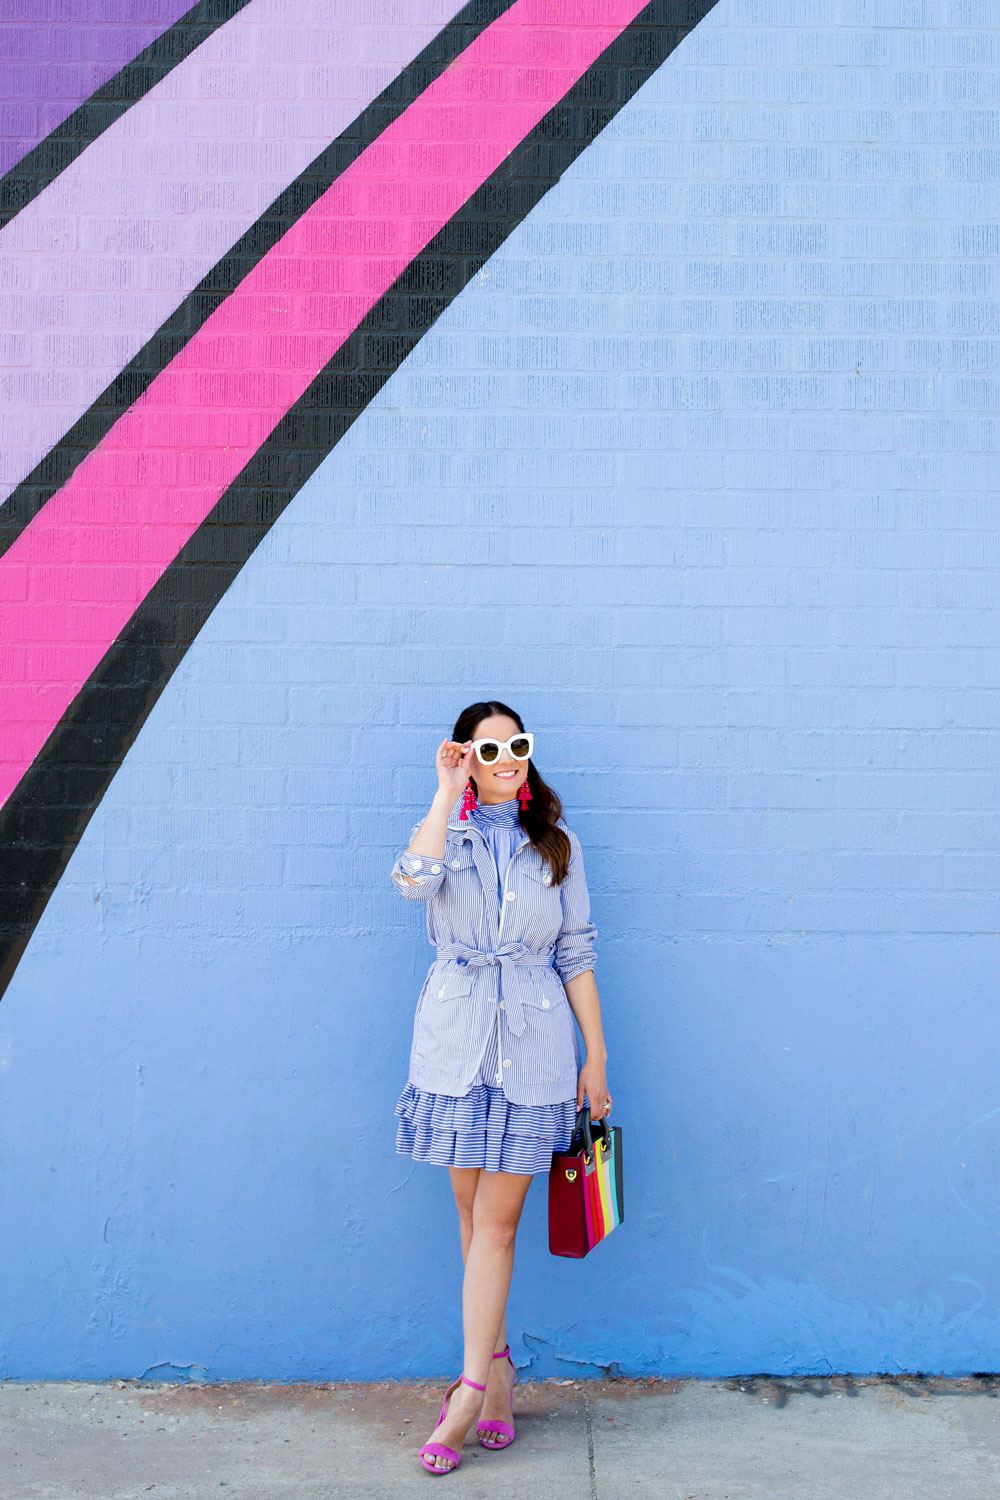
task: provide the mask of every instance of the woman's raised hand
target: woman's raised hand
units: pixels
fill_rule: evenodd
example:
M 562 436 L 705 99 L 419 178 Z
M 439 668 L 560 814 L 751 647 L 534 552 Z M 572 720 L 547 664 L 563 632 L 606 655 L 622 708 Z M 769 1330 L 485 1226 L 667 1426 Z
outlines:
M 439 746 L 436 755 L 436 767 L 438 778 L 439 789 L 456 795 L 462 790 L 469 775 L 469 766 L 474 753 L 471 739 L 462 745 L 445 738 Z

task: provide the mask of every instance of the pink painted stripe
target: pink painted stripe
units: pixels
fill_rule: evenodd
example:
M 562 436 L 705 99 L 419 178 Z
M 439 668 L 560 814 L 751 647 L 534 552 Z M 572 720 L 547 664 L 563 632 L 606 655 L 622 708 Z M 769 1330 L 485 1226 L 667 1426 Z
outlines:
M 6 800 L 58 721 L 148 592 L 245 464 L 390 284 L 643 7 L 647 0 L 517 0 L 381 135 L 280 240 L 121 419 L 0 560 L 0 722 L 4 724 L 0 803 Z

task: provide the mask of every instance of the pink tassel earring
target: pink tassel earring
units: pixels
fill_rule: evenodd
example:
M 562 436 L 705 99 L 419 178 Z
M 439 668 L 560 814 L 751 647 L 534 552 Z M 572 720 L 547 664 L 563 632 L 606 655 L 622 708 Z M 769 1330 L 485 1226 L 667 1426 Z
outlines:
M 533 800 L 527 777 L 518 790 L 517 796 L 522 808 L 526 808 L 528 803 Z
M 478 802 L 470 778 L 465 785 L 459 818 L 461 820 L 468 821 L 468 812 L 478 807 Z

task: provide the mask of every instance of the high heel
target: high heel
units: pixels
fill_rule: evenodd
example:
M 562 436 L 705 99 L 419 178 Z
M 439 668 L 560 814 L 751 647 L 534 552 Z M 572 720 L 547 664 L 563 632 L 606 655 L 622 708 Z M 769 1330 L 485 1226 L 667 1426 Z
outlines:
M 444 1474 L 455 1472 L 461 1461 L 460 1454 L 450 1447 L 441 1443 L 431 1441 L 422 1446 L 418 1455 L 422 1464 L 428 1472 L 435 1474 Z M 438 1421 L 438 1427 L 445 1420 L 449 1398 L 461 1382 L 485 1392 L 486 1386 L 470 1380 L 463 1373 L 447 1388 Z M 428 1462 L 424 1455 L 447 1458 L 453 1461 L 451 1468 L 442 1468 Z
M 514 1425 L 498 1419 L 483 1419 L 476 1422 L 476 1433 L 480 1434 L 487 1431 L 501 1432 L 504 1436 L 504 1441 L 489 1441 L 480 1436 L 479 1441 L 482 1447 L 493 1450 L 498 1450 L 508 1447 L 515 1439 L 515 1430 Z M 515 1375 L 511 1385 L 511 1391 L 517 1376 L 516 1366 L 514 1367 L 508 1344 L 503 1351 L 494 1354 L 493 1359 L 506 1357 L 510 1362 Z

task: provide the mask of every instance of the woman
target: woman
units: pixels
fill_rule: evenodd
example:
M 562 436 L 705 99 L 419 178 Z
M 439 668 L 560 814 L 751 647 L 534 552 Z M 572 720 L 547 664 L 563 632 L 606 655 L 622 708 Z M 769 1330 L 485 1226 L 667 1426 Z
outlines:
M 435 755 L 438 786 L 430 809 L 393 865 L 392 879 L 404 897 L 425 902 L 428 937 L 438 951 L 417 1001 L 407 1084 L 397 1101 L 397 1151 L 448 1167 L 459 1217 L 463 1262 L 464 1373 L 448 1387 L 438 1424 L 419 1454 L 424 1467 L 436 1475 L 457 1469 L 461 1446 L 474 1419 L 483 1447 L 504 1448 L 514 1439 L 510 1394 L 515 1375 L 506 1336 L 506 1305 L 512 1273 L 516 1230 L 532 1176 L 549 1169 L 553 1152 L 567 1149 L 578 1109 L 587 1098 L 593 1120 L 603 1119 L 611 1109 L 600 1008 L 593 970 L 596 929 L 592 924 L 580 842 L 561 819 L 561 802 L 530 761 L 533 739 L 514 710 L 499 702 L 479 702 L 465 709 Z M 587 1051 L 582 1061 L 574 1015 Z

